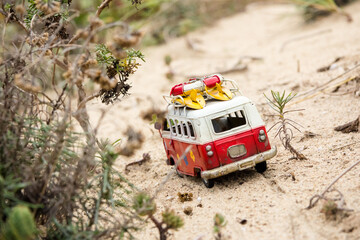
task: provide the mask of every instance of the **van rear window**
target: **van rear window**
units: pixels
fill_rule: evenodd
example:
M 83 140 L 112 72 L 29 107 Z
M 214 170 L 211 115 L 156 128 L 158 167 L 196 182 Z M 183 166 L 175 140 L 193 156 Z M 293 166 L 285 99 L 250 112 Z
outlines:
M 218 133 L 225 132 L 234 128 L 241 126 L 246 125 L 246 121 L 245 116 L 242 110 L 238 110 L 240 111 L 233 112 L 217 118 L 211 120 L 215 133 Z

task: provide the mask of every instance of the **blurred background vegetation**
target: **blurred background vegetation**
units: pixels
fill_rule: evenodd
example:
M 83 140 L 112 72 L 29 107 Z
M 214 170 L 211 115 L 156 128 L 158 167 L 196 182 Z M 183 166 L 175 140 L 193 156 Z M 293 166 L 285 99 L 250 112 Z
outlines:
M 250 2 L 255 2 L 248 0 L 200 0 L 196 1 L 188 0 L 145 0 L 135 8 L 132 6 L 132 2 L 127 0 L 122 0 L 114 2 L 116 6 L 101 17 L 106 22 L 110 22 L 118 20 L 128 22 L 133 29 L 143 31 L 144 35 L 143 44 L 146 46 L 160 44 L 165 42 L 171 38 L 181 36 L 202 26 L 212 24 L 218 19 L 233 14 L 242 10 Z M 101 1 L 100 0 L 92 1 L 82 0 L 74 2 L 75 7 L 80 10 L 80 16 L 74 21 L 81 26 L 87 23 L 88 15 Z
M 113 3 L 116 6 L 105 13 L 102 17 L 105 22 L 110 22 L 120 20 L 127 22 L 135 30 L 141 31 L 144 35 L 142 41 L 143 46 L 155 45 L 164 43 L 171 38 L 182 36 L 200 27 L 210 25 L 220 18 L 227 17 L 244 10 L 248 4 L 256 2 L 274 2 L 289 3 L 298 6 L 303 15 L 305 22 L 310 22 L 335 12 L 345 15 L 347 15 L 339 8 L 356 0 L 287 0 L 283 1 L 277 0 L 201 0 L 194 1 L 190 0 L 144 0 L 141 4 L 134 8 L 131 1 L 127 0 L 120 0 Z M 80 12 L 80 16 L 74 20 L 80 26 L 86 25 L 88 15 L 102 0 L 89 1 L 81 0 L 73 3 Z M 346 16 L 350 19 L 352 17 Z

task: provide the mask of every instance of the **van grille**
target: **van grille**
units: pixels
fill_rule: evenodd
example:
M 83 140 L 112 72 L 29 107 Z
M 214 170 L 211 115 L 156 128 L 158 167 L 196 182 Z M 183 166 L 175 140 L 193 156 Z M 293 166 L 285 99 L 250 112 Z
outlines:
M 236 158 L 246 155 L 247 151 L 244 145 L 242 144 L 238 145 L 235 145 L 228 148 L 227 153 L 228 151 L 228 156 L 231 158 Z

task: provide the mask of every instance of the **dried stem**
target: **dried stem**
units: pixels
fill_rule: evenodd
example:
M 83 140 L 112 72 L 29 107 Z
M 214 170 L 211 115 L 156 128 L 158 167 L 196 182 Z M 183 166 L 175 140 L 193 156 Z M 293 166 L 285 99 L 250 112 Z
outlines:
M 360 160 L 358 160 L 348 168 L 344 170 L 341 174 L 332 181 L 320 195 L 319 194 L 315 195 L 311 198 L 309 202 L 309 206 L 305 209 L 310 209 L 314 207 L 317 202 L 321 199 L 325 197 L 324 196 L 335 183 L 342 177 L 357 165 L 360 163 Z
M 160 240 L 166 240 L 167 238 L 167 234 L 166 236 L 168 229 L 168 227 L 163 228 L 163 222 L 160 222 L 152 215 L 150 216 L 149 217 L 155 225 L 157 228 L 159 232 Z
M 334 131 L 340 131 L 344 133 L 357 132 L 359 131 L 360 127 L 360 114 L 355 120 L 339 126 L 335 127 Z
M 53 119 L 54 114 L 59 108 L 61 106 L 62 98 L 67 88 L 68 84 L 65 84 L 60 95 L 59 96 L 56 102 L 52 107 L 53 107 L 53 109 L 50 115 L 50 116 L 47 121 L 47 125 L 49 125 L 51 120 Z
M 26 26 L 16 15 L 17 14 L 12 13 L 8 13 L 2 9 L 0 9 L 0 13 L 6 18 L 6 23 L 8 23 L 10 19 L 15 21 L 19 26 L 25 30 L 28 35 L 30 32 Z
M 142 159 L 129 163 L 125 166 L 125 172 L 126 172 L 130 171 L 128 169 L 129 166 L 137 164 L 140 165 L 144 163 L 145 162 L 150 160 L 150 154 L 148 153 L 144 153 Z
M 99 7 L 98 8 L 96 13 L 96 17 L 99 17 L 101 13 L 104 9 L 104 8 L 108 7 L 110 3 L 112 0 L 103 0 L 103 1 Z

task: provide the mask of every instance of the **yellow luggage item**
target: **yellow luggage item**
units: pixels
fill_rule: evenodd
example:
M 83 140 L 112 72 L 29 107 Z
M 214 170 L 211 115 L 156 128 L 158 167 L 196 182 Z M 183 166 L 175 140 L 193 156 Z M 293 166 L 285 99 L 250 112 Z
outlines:
M 177 98 L 172 101 L 175 103 L 177 103 L 181 105 L 184 105 L 190 108 L 195 109 L 202 109 L 205 105 L 205 101 L 201 93 L 201 92 L 198 91 L 194 89 L 191 89 L 193 90 L 188 91 L 181 95 L 181 98 Z
M 205 85 L 205 90 L 207 94 L 215 99 L 219 100 L 223 100 L 223 101 L 232 99 L 232 94 L 230 90 L 222 87 L 219 83 L 216 83 L 215 87 L 211 88 L 209 88 L 206 86 Z

